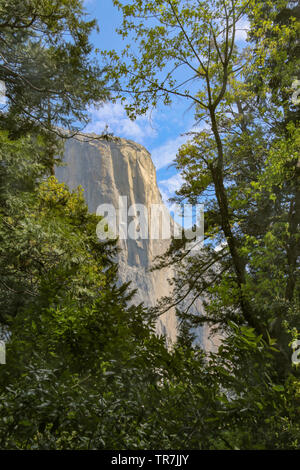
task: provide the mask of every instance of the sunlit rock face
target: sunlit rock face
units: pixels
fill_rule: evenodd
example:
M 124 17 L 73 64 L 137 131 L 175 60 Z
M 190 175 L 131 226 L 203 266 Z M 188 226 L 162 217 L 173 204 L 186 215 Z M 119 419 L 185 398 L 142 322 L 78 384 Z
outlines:
M 168 217 L 168 212 L 162 201 L 156 180 L 156 171 L 148 151 L 142 146 L 132 141 L 116 138 L 111 140 L 97 139 L 92 135 L 69 139 L 66 141 L 64 158 L 65 166 L 56 168 L 57 178 L 67 184 L 71 190 L 81 185 L 84 189 L 84 195 L 90 211 L 95 213 L 100 204 L 110 204 L 118 210 L 120 196 L 127 196 L 128 210 L 132 205 L 143 204 L 150 211 L 151 206 L 160 205 L 164 207 L 164 217 Z M 173 274 L 171 268 L 150 272 L 155 257 L 164 253 L 169 245 L 171 239 L 133 239 L 129 237 L 119 241 L 121 250 L 119 256 L 119 276 L 121 282 L 132 282 L 131 287 L 137 290 L 134 300 L 135 305 L 142 302 L 147 306 L 154 306 L 161 297 L 170 295 L 170 287 L 168 280 Z M 175 310 L 172 308 L 157 320 L 157 333 L 166 335 L 170 342 L 175 342 L 177 333 L 177 326 L 175 314 Z M 132 221 L 134 217 L 128 217 L 128 225 Z M 149 232 L 151 227 L 149 222 Z

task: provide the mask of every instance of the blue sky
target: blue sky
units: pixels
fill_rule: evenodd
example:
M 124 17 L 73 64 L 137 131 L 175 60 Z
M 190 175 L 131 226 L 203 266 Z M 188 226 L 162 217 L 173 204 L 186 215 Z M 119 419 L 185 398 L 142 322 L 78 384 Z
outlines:
M 190 103 L 179 98 L 169 107 L 161 106 L 153 110 L 143 117 L 138 117 L 136 121 L 130 121 L 120 103 L 107 103 L 102 107 L 91 110 L 92 122 L 88 127 L 87 131 L 101 134 L 107 124 L 116 136 L 133 140 L 145 146 L 152 156 L 157 172 L 157 179 L 160 191 L 165 202 L 174 195 L 176 189 L 180 187 L 182 181 L 180 176 L 172 164 L 178 149 L 187 139 L 183 134 L 193 129 L 193 110 L 189 109 Z M 120 52 L 125 45 L 122 39 L 114 30 L 121 24 L 122 17 L 118 9 L 114 7 L 111 0 L 84 0 L 85 8 L 92 18 L 96 18 L 100 28 L 100 33 L 94 33 L 91 39 L 94 45 L 101 50 L 115 49 Z
M 145 146 L 151 155 L 157 171 L 157 177 L 159 188 L 165 202 L 169 197 L 173 196 L 175 191 L 181 184 L 181 178 L 174 167 L 170 167 L 180 146 L 185 142 L 186 138 L 182 134 L 189 131 L 193 124 L 193 113 L 187 109 L 190 103 L 178 99 L 169 107 L 161 107 L 150 112 L 146 116 L 138 117 L 136 121 L 130 121 L 120 103 L 107 103 L 101 108 L 92 110 L 92 122 L 86 129 L 91 132 L 101 133 L 107 123 L 114 135 L 133 140 Z M 100 33 L 94 33 L 91 39 L 94 45 L 101 50 L 110 49 L 122 50 L 125 44 L 115 30 L 121 23 L 122 17 L 118 9 L 114 7 L 110 0 L 85 0 L 85 7 L 91 17 L 96 18 L 100 27 Z

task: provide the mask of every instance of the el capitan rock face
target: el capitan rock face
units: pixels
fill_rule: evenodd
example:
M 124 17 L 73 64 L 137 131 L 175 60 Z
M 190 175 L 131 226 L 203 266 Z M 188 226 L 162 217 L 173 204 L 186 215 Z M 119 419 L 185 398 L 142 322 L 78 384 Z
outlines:
M 155 204 L 163 205 L 161 197 L 156 180 L 156 171 L 148 151 L 142 146 L 129 140 L 114 138 L 110 140 L 96 139 L 93 135 L 74 138 L 66 140 L 64 159 L 66 166 L 56 168 L 56 175 L 59 180 L 65 182 L 71 190 L 81 185 L 84 189 L 84 195 L 90 211 L 95 213 L 100 204 L 111 204 L 118 209 L 120 196 L 127 196 L 128 208 L 134 204 L 142 204 L 148 208 Z M 132 281 L 131 287 L 138 290 L 134 298 L 134 303 L 144 302 L 146 306 L 154 306 L 161 297 L 170 295 L 170 286 L 167 279 L 172 277 L 173 273 L 171 268 L 150 272 L 155 257 L 165 252 L 169 245 L 170 241 L 166 239 L 129 239 L 119 241 L 121 250 L 119 256 L 119 273 L 120 281 L 125 282 Z M 175 310 L 172 308 L 157 320 L 157 334 L 166 334 L 170 342 L 175 341 L 177 333 Z

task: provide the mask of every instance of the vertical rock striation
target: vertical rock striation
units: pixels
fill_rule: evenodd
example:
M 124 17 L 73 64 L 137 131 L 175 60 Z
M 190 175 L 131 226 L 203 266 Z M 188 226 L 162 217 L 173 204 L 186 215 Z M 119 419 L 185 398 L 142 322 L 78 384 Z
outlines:
M 128 208 L 135 204 L 142 204 L 149 210 L 152 204 L 164 205 L 156 181 L 156 171 L 148 151 L 142 146 L 130 140 L 115 138 L 110 140 L 96 139 L 94 135 L 66 140 L 64 159 L 65 166 L 56 168 L 56 175 L 59 180 L 65 182 L 72 190 L 81 185 L 84 189 L 85 198 L 90 211 L 95 213 L 100 204 L 111 204 L 117 209 L 119 205 L 119 196 L 127 196 Z M 173 273 L 171 268 L 150 272 L 155 257 L 164 253 L 168 247 L 171 240 L 165 239 L 135 239 L 128 238 L 119 241 L 121 250 L 119 256 L 119 275 L 122 282 L 132 281 L 132 288 L 138 289 L 133 302 L 137 303 L 144 302 L 146 306 L 154 306 L 161 297 L 170 295 L 170 286 L 167 279 L 172 277 Z M 176 318 L 174 309 L 169 310 L 157 320 L 157 333 L 166 335 L 170 342 L 175 341 L 177 332 Z

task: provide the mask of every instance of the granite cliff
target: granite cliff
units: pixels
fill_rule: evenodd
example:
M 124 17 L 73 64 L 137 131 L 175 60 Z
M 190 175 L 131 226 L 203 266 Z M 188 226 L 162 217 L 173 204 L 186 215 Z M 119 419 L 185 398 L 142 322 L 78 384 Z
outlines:
M 96 136 L 90 135 L 66 140 L 64 158 L 65 165 L 56 169 L 57 178 L 66 183 L 72 190 L 80 185 L 84 188 L 84 194 L 90 211 L 95 213 L 100 204 L 111 204 L 118 209 L 120 196 L 127 196 L 128 209 L 131 205 L 142 204 L 149 209 L 153 205 L 163 205 L 161 197 L 156 180 L 156 171 L 148 151 L 142 146 L 132 141 L 119 138 L 115 138 L 108 140 L 96 138 Z M 159 298 L 170 294 L 170 286 L 167 280 L 174 275 L 171 269 L 149 272 L 155 257 L 165 252 L 171 242 L 167 239 L 134 239 L 128 238 L 119 241 L 121 250 L 119 256 L 119 277 L 122 282 L 132 281 L 132 287 L 138 289 L 133 302 L 138 303 L 143 302 L 148 306 L 154 306 Z M 169 310 L 157 320 L 157 334 L 166 334 L 170 342 L 175 341 L 177 332 L 176 318 L 174 309 Z M 167 210 L 164 205 L 165 216 L 168 217 Z

